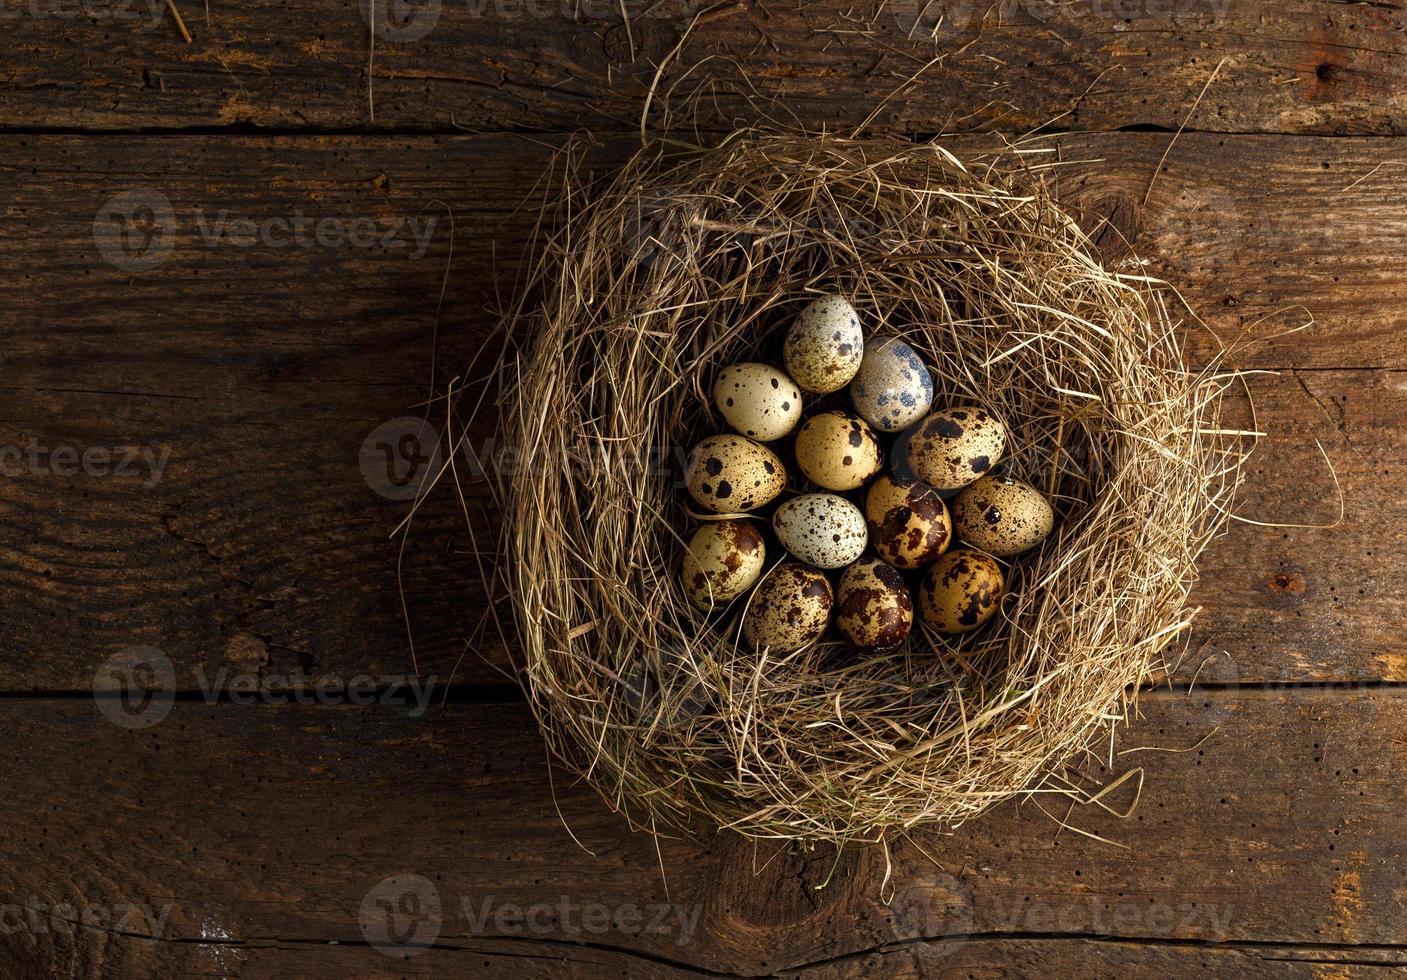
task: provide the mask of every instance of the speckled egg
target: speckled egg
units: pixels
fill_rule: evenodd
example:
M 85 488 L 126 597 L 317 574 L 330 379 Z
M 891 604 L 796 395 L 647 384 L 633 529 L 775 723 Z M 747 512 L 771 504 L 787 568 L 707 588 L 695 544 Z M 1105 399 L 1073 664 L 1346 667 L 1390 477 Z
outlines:
M 842 574 L 836 595 L 837 625 L 841 631 L 855 646 L 865 649 L 887 649 L 901 644 L 910 632 L 913 619 L 913 608 L 911 596 L 899 572 L 889 565 L 874 558 L 863 558 L 853 564 Z
M 864 354 L 863 335 L 857 313 L 846 299 L 837 295 L 827 295 L 814 300 L 804 308 L 790 328 L 785 338 L 783 356 L 787 371 L 805 391 L 822 394 L 837 391 L 851 381 L 859 368 Z
M 1005 446 L 1006 432 L 1001 422 L 985 409 L 977 406 L 963 406 L 933 412 L 912 435 L 907 448 L 907 460 L 910 468 L 919 479 L 938 490 L 951 490 L 963 487 L 982 476 L 999 461 Z
M 828 624 L 834 599 L 830 584 L 822 573 L 798 563 L 793 562 L 780 565 L 766 576 L 754 591 L 743 619 L 742 627 L 744 636 L 749 643 L 782 652 L 795 650 L 821 636 Z
M 978 480 L 968 487 L 955 499 L 953 508 L 954 526 L 961 539 L 975 547 L 999 557 L 1010 557 L 1036 546 L 1051 532 L 1054 521 L 1053 510 L 1043 494 L 1026 484 L 1006 476 L 989 475 Z
M 948 547 L 952 534 L 948 510 L 943 500 L 929 486 L 912 479 L 885 475 L 876 480 L 869 489 L 865 501 L 865 511 L 871 545 L 881 558 L 898 568 L 915 569 L 935 562 Z
M 996 614 L 1004 589 L 1004 578 L 999 564 L 991 557 L 971 549 L 959 549 L 946 554 L 927 571 L 919 587 L 918 600 L 920 616 L 933 629 L 947 633 L 961 633 L 976 629 Z
M 828 493 L 812 493 L 798 496 L 778 507 L 773 518 L 774 529 L 781 544 L 801 561 L 818 568 L 831 569 L 843 567 L 855 561 L 866 547 L 867 535 L 864 517 L 859 508 L 844 498 Z
M 881 469 L 883 454 L 873 430 L 858 417 L 839 411 L 819 414 L 807 420 L 798 432 L 795 443 L 795 455 L 798 466 L 810 481 L 829 490 L 844 491 L 860 487 Z
M 714 403 L 730 427 L 749 437 L 764 442 L 779 439 L 791 432 L 800 420 L 802 408 L 801 393 L 796 383 L 780 369 L 761 363 L 749 362 L 732 365 L 720 372 L 714 387 Z
M 783 463 L 771 450 L 743 436 L 724 434 L 706 438 L 696 445 L 689 455 L 685 478 L 688 491 L 702 507 L 715 513 L 737 513 L 749 511 L 767 504 L 780 493 L 787 481 Z
M 766 551 L 763 535 L 747 520 L 724 520 L 705 523 L 691 536 L 682 563 L 682 579 L 685 592 L 692 605 L 704 610 L 726 604 L 749 589 L 759 578 L 764 567 Z
M 930 371 L 912 347 L 900 340 L 890 338 L 882 341 L 872 340 L 865 351 L 861 365 L 850 387 L 852 401 L 857 412 L 874 427 L 883 432 L 897 432 L 919 420 L 927 413 L 932 403 L 934 390 Z

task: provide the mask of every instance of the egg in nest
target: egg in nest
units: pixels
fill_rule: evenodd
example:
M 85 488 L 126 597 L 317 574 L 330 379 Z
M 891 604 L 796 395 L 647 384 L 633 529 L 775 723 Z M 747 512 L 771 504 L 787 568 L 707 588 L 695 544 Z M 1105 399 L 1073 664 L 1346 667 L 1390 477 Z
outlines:
M 1005 447 L 1006 431 L 1002 423 L 986 409 L 976 406 L 962 406 L 932 412 L 914 432 L 908 443 L 907 456 L 909 467 L 920 480 L 939 490 L 953 490 L 963 487 L 984 475 L 1000 460 Z
M 1044 495 L 1027 484 L 1006 476 L 988 475 L 978 480 L 962 491 L 954 501 L 953 514 L 955 528 L 960 538 L 975 547 L 999 557 L 1011 557 L 1038 545 L 1053 530 L 1054 512 Z
M 863 552 L 867 542 L 867 532 L 864 517 L 857 506 L 844 498 L 830 493 L 811 493 L 797 496 L 778 507 L 773 517 L 773 525 L 779 541 L 787 550 L 807 564 L 824 569 L 844 567 L 857 559 Z
M 887 649 L 898 645 L 906 639 L 912 626 L 913 612 L 912 598 L 899 572 L 884 562 L 867 556 L 849 566 L 841 576 L 836 597 L 838 628 L 854 645 L 863 649 Z
M 682 563 L 682 579 L 685 592 L 690 602 L 699 609 L 707 610 L 727 603 L 748 590 L 759 579 L 765 563 L 766 549 L 762 534 L 748 520 L 722 520 L 706 522 L 691 536 Z
M 819 414 L 808 419 L 797 433 L 794 449 L 797 465 L 810 481 L 828 490 L 843 491 L 860 487 L 880 470 L 883 460 L 883 452 L 873 431 L 862 419 L 844 412 L 834 411 Z
M 785 485 L 786 475 L 782 462 L 771 450 L 743 436 L 724 434 L 706 438 L 696 445 L 689 455 L 685 477 L 687 489 L 701 506 L 714 513 L 737 513 L 749 511 L 767 504 L 779 494 Z
M 848 300 L 838 295 L 825 295 L 814 300 L 803 309 L 789 329 L 784 342 L 783 359 L 788 372 L 805 391 L 821 394 L 837 391 L 849 383 L 859 369 L 864 353 L 863 335 L 857 313 Z
M 764 442 L 780 439 L 791 432 L 800 420 L 802 411 L 801 393 L 796 383 L 784 372 L 767 364 L 748 362 L 729 366 L 719 374 L 714 387 L 714 403 L 729 426 L 746 436 Z
M 860 367 L 850 386 L 852 401 L 857 412 L 874 427 L 884 432 L 898 432 L 922 418 L 931 406 L 934 392 L 932 375 L 915 350 L 905 342 L 891 338 L 878 342 L 872 341 L 867 347 Z
M 992 557 L 970 549 L 959 549 L 948 553 L 931 566 L 921 582 L 918 594 L 919 611 L 924 622 L 934 629 L 946 633 L 961 633 L 973 630 L 990 620 L 997 612 L 1004 589 L 1004 577 L 999 564 Z
M 887 562 L 899 568 L 917 569 L 936 561 L 948 547 L 952 535 L 948 510 L 944 502 L 931 488 L 913 479 L 886 475 L 874 480 L 866 495 L 865 510 L 870 541 L 876 553 Z
M 742 621 L 742 633 L 750 644 L 784 652 L 795 650 L 820 637 L 828 624 L 834 599 L 830 584 L 822 573 L 799 563 L 793 562 L 780 565 L 766 576 L 753 593 Z

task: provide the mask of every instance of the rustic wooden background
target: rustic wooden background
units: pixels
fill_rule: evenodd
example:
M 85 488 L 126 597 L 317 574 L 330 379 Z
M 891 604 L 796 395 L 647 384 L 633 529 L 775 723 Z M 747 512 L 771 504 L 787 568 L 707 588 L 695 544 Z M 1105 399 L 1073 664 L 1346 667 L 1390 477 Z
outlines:
M 672 60 L 689 18 L 631 0 L 307 0 L 176 0 L 193 40 L 187 45 L 163 0 L 3 0 L 4 80 L 0 87 L 0 364 L 0 974 L 8 976 L 629 976 L 1354 975 L 1407 965 L 1406 495 L 1407 421 L 1407 11 L 1399 3 L 1320 0 L 907 0 L 875 9 L 846 0 L 742 0 L 710 7 Z M 1263 340 L 1243 356 L 1265 430 L 1241 511 L 1262 520 L 1324 525 L 1338 514 L 1331 459 L 1347 506 L 1334 530 L 1233 527 L 1205 556 L 1194 657 L 1141 698 L 1142 717 L 1119 736 L 1110 778 L 1142 766 L 1143 796 L 1131 817 L 1087 805 L 1069 819 L 1107 843 L 1059 828 L 1034 805 L 1007 806 L 952 835 L 921 834 L 892 848 L 894 901 L 882 902 L 883 853 L 756 846 L 727 837 L 655 844 L 545 762 L 543 748 L 497 644 L 474 638 L 483 614 L 467 529 L 452 497 L 435 497 L 413 524 L 401 571 L 420 674 L 436 684 L 433 708 L 418 712 L 402 679 L 413 673 L 391 532 L 407 508 L 361 466 L 410 430 L 428 392 L 468 366 L 519 269 L 542 167 L 569 131 L 630 134 L 661 62 L 660 85 L 699 95 L 705 131 L 757 118 L 747 93 L 784 102 L 807 125 L 852 128 L 888 97 L 871 130 L 917 136 L 954 132 L 957 148 L 1049 122 L 1064 198 L 1094 223 L 1111 262 L 1128 259 L 1124 238 L 1227 339 L 1253 323 Z M 327 676 L 366 694 L 283 704 L 244 685 Z M 369 22 L 376 22 L 374 121 L 367 106 Z M 149 704 L 108 691 L 123 683 L 156 691 Z M 1191 358 L 1205 362 L 1213 340 L 1190 331 Z M 607 139 L 598 166 L 620 159 Z

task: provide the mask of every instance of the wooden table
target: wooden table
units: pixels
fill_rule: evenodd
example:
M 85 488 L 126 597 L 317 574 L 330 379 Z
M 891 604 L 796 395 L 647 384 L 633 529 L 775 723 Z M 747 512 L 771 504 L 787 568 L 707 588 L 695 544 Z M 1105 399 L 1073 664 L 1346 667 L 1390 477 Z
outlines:
M 719 3 L 676 50 L 687 18 L 620 4 L 366 0 L 179 4 L 189 45 L 163 2 L 27 0 L 0 8 L 6 40 L 0 103 L 0 364 L 0 976 L 628 976 L 1351 975 L 1407 965 L 1407 641 L 1407 492 L 1407 10 L 1387 2 L 1171 0 L 898 4 L 877 11 L 835 0 Z M 921 833 L 893 845 L 890 903 L 883 851 L 754 845 L 729 836 L 654 844 L 559 770 L 553 774 L 498 641 L 484 636 L 472 541 L 453 494 L 437 494 L 418 512 L 404 547 L 391 534 L 408 507 L 378 465 L 382 444 L 411 462 L 424 399 L 466 369 L 521 270 L 542 168 L 569 130 L 629 135 L 657 86 L 700 95 L 701 129 L 717 133 L 758 116 L 748 85 L 812 126 L 851 130 L 888 96 L 870 131 L 953 137 L 956 150 L 1052 121 L 1063 198 L 1087 220 L 1107 219 L 1106 259 L 1129 260 L 1123 237 L 1203 315 L 1186 336 L 1194 362 L 1249 327 L 1260 340 L 1243 353 L 1265 438 L 1240 513 L 1280 524 L 1332 524 L 1334 529 L 1234 525 L 1206 554 L 1194 600 L 1204 607 L 1188 659 L 1140 697 L 1140 716 L 1086 772 L 1093 782 L 1143 768 L 1141 799 L 1128 817 L 1135 781 L 1059 826 L 1035 804 L 1008 805 L 953 834 Z M 480 541 L 493 520 L 481 493 L 468 503 Z M 373 121 L 368 101 L 369 22 L 376 22 Z M 424 711 L 407 680 L 416 669 L 435 689 Z M 621 141 L 605 139 L 594 165 L 618 163 Z M 123 684 L 157 692 L 148 702 L 108 693 Z

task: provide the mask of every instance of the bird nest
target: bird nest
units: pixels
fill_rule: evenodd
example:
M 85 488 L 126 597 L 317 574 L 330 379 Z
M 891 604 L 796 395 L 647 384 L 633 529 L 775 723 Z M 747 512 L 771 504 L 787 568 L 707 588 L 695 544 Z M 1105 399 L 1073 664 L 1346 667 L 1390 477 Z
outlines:
M 495 487 L 504 513 L 504 581 L 511 595 L 521 678 L 550 748 L 639 826 L 655 831 L 707 822 L 751 836 L 808 840 L 875 840 L 918 824 L 956 825 L 1017 794 L 1070 789 L 1060 773 L 1123 717 L 1157 656 L 1188 627 L 1196 558 L 1227 517 L 1244 461 L 1244 441 L 1218 424 L 1229 375 L 1186 369 L 1166 286 L 1104 268 L 1078 224 L 1051 198 L 1040 168 L 1009 148 L 962 162 L 938 143 L 743 133 L 708 151 L 643 150 L 611 178 L 591 183 L 569 161 L 556 207 L 546 214 L 531 285 L 508 317 L 510 348 L 502 369 L 502 423 L 516 464 Z M 741 360 L 780 362 L 782 336 L 797 311 L 821 291 L 849 296 L 869 334 L 901 335 L 932 367 L 936 404 L 986 405 L 1009 429 L 1005 472 L 1046 492 L 1058 515 L 1054 533 L 1007 569 L 1008 596 L 992 623 L 958 638 L 916 627 L 898 649 L 860 653 L 834 632 L 793 653 L 753 649 L 739 633 L 742 600 L 708 614 L 686 601 L 678 568 L 695 517 L 682 487 L 682 458 L 697 440 L 723 430 L 706 396 L 719 369 Z

